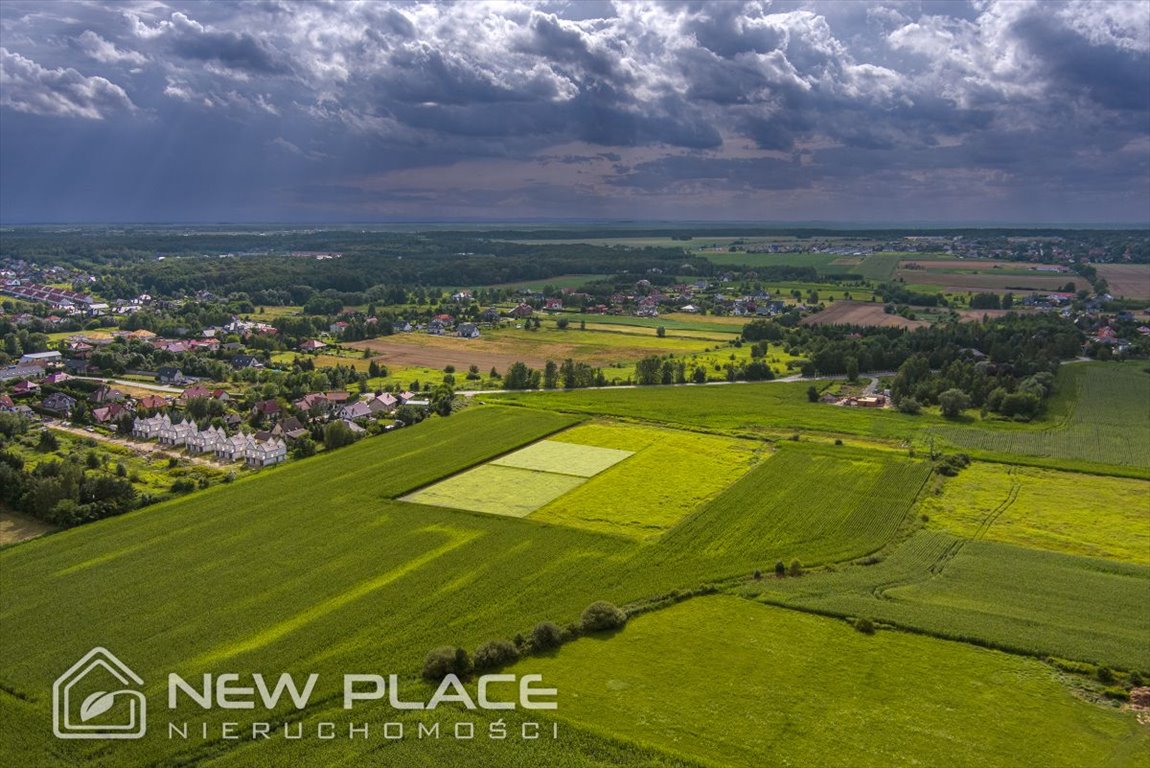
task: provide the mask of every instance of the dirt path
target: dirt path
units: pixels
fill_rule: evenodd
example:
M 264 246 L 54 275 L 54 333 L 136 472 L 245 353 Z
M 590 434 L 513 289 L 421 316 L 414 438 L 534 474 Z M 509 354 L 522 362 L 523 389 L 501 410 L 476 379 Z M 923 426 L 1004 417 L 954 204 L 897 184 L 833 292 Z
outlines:
M 7 545 L 29 540 L 57 530 L 55 527 L 38 519 L 22 513 L 0 508 L 0 545 Z
M 70 426 L 65 427 L 59 421 L 50 421 L 46 424 L 53 429 L 68 433 L 85 438 L 89 438 L 127 448 L 138 455 L 159 455 L 164 457 L 184 460 L 207 467 L 220 468 L 228 465 L 199 456 L 188 455 L 180 451 L 163 446 L 156 442 L 147 442 L 111 437 L 100 432 L 89 432 L 78 427 Z

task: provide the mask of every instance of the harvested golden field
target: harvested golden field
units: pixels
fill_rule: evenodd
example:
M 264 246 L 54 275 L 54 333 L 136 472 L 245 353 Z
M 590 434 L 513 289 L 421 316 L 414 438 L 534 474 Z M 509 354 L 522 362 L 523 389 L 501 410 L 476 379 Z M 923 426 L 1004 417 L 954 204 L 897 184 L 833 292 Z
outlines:
M 1095 267 L 1099 275 L 1106 280 L 1109 286 L 1109 292 L 1114 296 L 1135 299 L 1150 298 L 1150 265 L 1144 264 L 1097 264 Z
M 1036 272 L 1032 274 L 996 274 L 991 272 L 965 273 L 940 272 L 927 269 L 900 269 L 895 272 L 895 278 L 903 280 L 907 285 L 941 286 L 944 291 L 962 293 L 972 291 L 1005 293 L 1048 292 L 1059 291 L 1069 282 L 1074 282 L 1077 288 L 1087 287 L 1088 283 L 1084 278 L 1074 275 L 1049 275 Z
M 801 323 L 805 325 L 823 325 L 844 324 L 881 327 L 893 327 L 916 328 L 930 325 L 928 321 L 907 319 L 896 314 L 885 314 L 882 304 L 876 303 L 845 301 L 836 301 L 820 312 L 802 319 Z

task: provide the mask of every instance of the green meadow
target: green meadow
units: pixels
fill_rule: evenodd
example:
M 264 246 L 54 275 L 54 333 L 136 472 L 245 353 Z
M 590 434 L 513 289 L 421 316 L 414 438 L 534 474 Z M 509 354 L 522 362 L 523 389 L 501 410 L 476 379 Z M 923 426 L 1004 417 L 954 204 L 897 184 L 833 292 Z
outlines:
M 550 657 L 522 662 L 514 670 L 540 672 L 564 692 L 559 718 L 599 734 L 641 744 L 708 765 L 758 766 L 768 763 L 851 767 L 905 765 L 991 766 L 1044 765 L 1071 766 L 1140 766 L 1150 743 L 1150 735 L 1128 715 L 1078 699 L 1040 662 L 961 644 L 897 632 L 859 633 L 846 623 L 727 597 L 706 597 L 636 618 L 611 638 L 580 639 Z

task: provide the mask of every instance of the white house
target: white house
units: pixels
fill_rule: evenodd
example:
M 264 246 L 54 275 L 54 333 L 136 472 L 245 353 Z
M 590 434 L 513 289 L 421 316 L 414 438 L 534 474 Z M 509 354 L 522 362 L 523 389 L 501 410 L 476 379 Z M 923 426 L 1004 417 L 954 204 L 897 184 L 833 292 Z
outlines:
M 286 444 L 277 438 L 272 438 L 268 440 L 253 444 L 246 452 L 246 463 L 253 467 L 262 467 L 277 464 L 286 460 L 287 452 Z
M 171 419 L 167 414 L 157 415 L 147 418 L 136 418 L 133 423 L 133 427 L 132 431 L 133 437 L 151 440 L 156 439 L 163 430 L 171 428 Z
M 188 437 L 187 442 L 187 446 L 190 451 L 194 453 L 214 453 L 219 446 L 226 442 L 227 436 L 225 432 L 222 428 L 214 427 L 209 427 L 208 429 L 196 432 Z
M 217 459 L 228 462 L 245 460 L 249 447 L 255 445 L 255 440 L 248 434 L 242 433 L 238 433 L 226 439 L 216 448 L 215 452 Z
M 172 424 L 161 429 L 158 434 L 158 439 L 161 444 L 173 446 L 181 446 L 187 444 L 188 440 L 199 431 L 195 423 L 190 421 L 183 422 Z

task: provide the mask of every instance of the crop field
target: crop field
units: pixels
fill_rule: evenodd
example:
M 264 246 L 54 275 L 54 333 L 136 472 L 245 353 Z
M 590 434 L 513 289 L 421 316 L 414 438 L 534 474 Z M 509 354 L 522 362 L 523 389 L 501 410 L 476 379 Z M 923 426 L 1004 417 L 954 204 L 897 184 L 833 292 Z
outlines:
M 1058 392 L 1050 416 L 1058 422 L 1023 426 L 1007 423 L 986 422 L 977 428 L 950 426 L 933 428 L 932 432 L 958 447 L 1000 454 L 1018 454 L 1132 467 L 1144 470 L 1150 468 L 1150 409 L 1146 403 L 1150 389 L 1150 376 L 1143 371 L 1143 363 L 1120 364 L 1074 364 L 1061 366 L 1058 376 Z
M 878 282 L 884 282 L 889 280 L 901 261 L 914 258 L 915 254 L 896 252 L 881 252 L 868 255 L 862 265 L 852 268 L 850 272 L 861 276 L 866 279 Z
M 931 525 L 965 538 L 980 538 L 1072 554 L 1115 559 L 1150 566 L 1150 481 L 1094 476 L 1032 468 L 976 462 L 956 477 L 948 479 L 938 495 L 926 495 L 917 511 L 929 516 Z
M 586 481 L 580 476 L 522 469 L 487 464 L 465 472 L 408 495 L 400 500 L 414 503 L 517 517 L 524 517 Z
M 753 269 L 772 266 L 781 266 L 814 267 L 821 274 L 847 274 L 855 271 L 855 263 L 842 264 L 842 254 L 828 253 L 756 253 L 719 251 L 702 254 L 710 261 L 719 265 L 730 265 L 747 266 Z
M 801 325 L 823 325 L 844 324 L 866 326 L 912 328 L 930 326 L 929 322 L 922 320 L 910 320 L 899 315 L 886 313 L 882 304 L 839 300 L 832 303 L 825 309 L 802 319 Z
M 921 286 L 940 286 L 948 292 L 962 292 L 975 291 L 1005 293 L 1010 292 L 1019 293 L 1031 291 L 1060 291 L 1069 282 L 1073 282 L 1079 287 L 1086 286 L 1086 280 L 1076 275 L 1049 275 L 1033 272 L 1019 274 L 1003 273 L 999 270 L 988 270 L 978 273 L 963 270 L 943 271 L 924 269 L 897 269 L 894 275 L 895 279 L 900 279 L 908 285 Z
M 1122 298 L 1139 299 L 1145 299 L 1150 298 L 1150 265 L 1142 264 L 1095 264 L 1095 268 L 1099 276 L 1107 281 L 1110 293 L 1114 296 Z
M 570 438 L 566 441 L 542 441 L 492 461 L 493 465 L 572 475 L 589 478 L 605 470 L 632 455 L 633 451 L 580 444 Z
M 577 426 L 554 436 L 550 441 L 568 441 L 634 453 L 624 462 L 616 465 L 535 512 L 530 519 L 641 539 L 648 539 L 661 535 L 739 478 L 763 457 L 762 443 L 682 431 L 615 423 L 595 423 Z
M 348 347 L 358 350 L 368 349 L 381 362 L 390 367 L 418 366 L 440 370 L 451 364 L 459 371 L 464 371 L 474 363 L 484 372 L 495 366 L 502 373 L 515 362 L 521 361 L 535 368 L 542 368 L 547 360 L 561 361 L 569 357 L 596 366 L 608 366 L 614 363 L 635 361 L 645 356 L 673 353 L 677 355 L 699 352 L 709 348 L 714 343 L 703 339 L 667 338 L 621 332 L 570 329 L 564 330 L 545 326 L 539 330 L 511 329 L 483 330 L 480 338 L 474 339 L 418 333 L 400 334 L 351 343 Z
M 783 444 L 776 455 L 746 475 L 664 539 L 668 552 L 683 559 L 744 564 L 747 572 L 766 563 L 767 552 L 776 554 L 773 560 L 796 558 L 809 565 L 860 557 L 885 547 L 903 523 L 930 471 L 926 463 L 887 454 L 859 451 L 842 446 L 830 448 Z
M 884 631 L 867 637 L 840 621 L 773 608 L 730 597 L 706 597 L 636 618 L 610 640 L 582 639 L 561 649 L 554 657 L 524 661 L 513 669 L 541 673 L 565 692 L 559 717 L 593 732 L 663 750 L 710 765 L 762 765 L 765 755 L 793 765 L 848 766 L 930 765 L 966 766 L 1067 765 L 1138 766 L 1150 744 L 1150 735 L 1123 713 L 1076 698 L 1042 662 L 927 637 Z
M 427 687 L 415 677 L 426 650 L 448 642 L 473 648 L 482 642 L 528 630 L 542 619 L 568 623 L 593 599 L 623 604 L 739 574 L 793 555 L 817 563 L 820 552 L 865 553 L 909 511 L 926 466 L 889 453 L 875 458 L 881 468 L 848 471 L 860 458 L 847 448 L 837 460 L 810 459 L 807 446 L 788 446 L 696 511 L 672 532 L 650 543 L 563 526 L 398 502 L 393 499 L 571 426 L 573 418 L 532 409 L 484 407 L 424 423 L 258 475 L 126 515 L 17 545 L 0 552 L 0 622 L 5 628 L 6 663 L 0 685 L 0 719 L 27 724 L 29 734 L 47 733 L 51 679 L 61 671 L 61 658 L 76 658 L 97 644 L 118 650 L 147 683 L 146 694 L 161 697 L 167 670 L 193 674 L 210 669 L 313 671 L 326 680 L 350 670 L 394 670 L 418 691 Z M 242 765 L 243 746 L 211 738 L 186 742 L 151 736 L 117 746 L 115 760 L 196 764 L 227 757 Z M 61 747 L 35 736 L 0 762 L 43 765 L 110 760 L 100 746 Z M 297 718 L 312 725 L 339 704 L 330 691 Z M 831 543 L 809 541 L 818 514 L 834 514 Z M 592 754 L 616 754 L 619 748 L 582 733 L 572 738 Z M 309 746 L 292 742 L 269 748 L 294 765 Z M 203 714 L 213 735 L 234 713 L 214 710 Z M 367 705 L 361 717 L 382 722 L 395 713 L 384 706 Z M 521 757 L 525 765 L 562 762 L 554 751 Z M 632 759 L 656 759 L 645 747 L 625 745 Z M 802 489 L 804 485 L 839 501 L 835 509 Z M 745 535 L 711 543 L 733 525 Z M 736 488 L 779 461 L 772 474 Z M 855 498 L 843 486 L 871 491 Z M 479 762 L 502 763 L 502 751 Z M 589 481 L 607 477 L 630 459 Z M 744 447 L 735 458 L 751 461 Z
M 1150 649 L 1144 641 L 1150 630 L 1150 615 L 1143 609 L 1150 584 L 1150 567 L 1029 549 L 990 541 L 966 541 L 937 531 L 920 531 L 876 565 L 858 565 L 796 579 L 770 579 L 747 593 L 760 593 L 764 601 L 842 616 L 867 617 L 957 640 L 971 641 L 1036 656 L 1052 655 L 1129 669 L 1150 670 Z
M 490 402 L 511 403 L 572 413 L 597 414 L 742 436 L 789 435 L 796 431 L 810 431 L 834 434 L 851 434 L 901 442 L 907 441 L 923 427 L 946 424 L 942 419 L 928 415 L 912 416 L 889 410 L 845 409 L 809 402 L 806 393 L 809 386 L 825 387 L 827 382 L 797 382 L 742 383 L 723 386 L 696 386 L 517 393 L 491 393 L 484 397 Z

